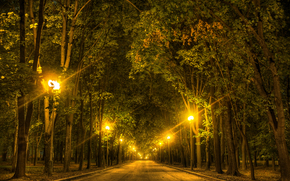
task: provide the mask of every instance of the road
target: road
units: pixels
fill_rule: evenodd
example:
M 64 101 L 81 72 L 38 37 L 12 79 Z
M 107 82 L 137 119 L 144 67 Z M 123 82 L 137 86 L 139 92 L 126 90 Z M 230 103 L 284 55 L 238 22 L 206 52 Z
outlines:
M 116 168 L 92 175 L 77 180 L 81 181 L 85 181 L 83 180 L 90 181 L 190 181 L 205 181 L 206 179 L 171 168 L 165 166 L 149 160 L 139 160 L 141 161 L 136 161 L 132 163 L 126 164 L 118 168 Z

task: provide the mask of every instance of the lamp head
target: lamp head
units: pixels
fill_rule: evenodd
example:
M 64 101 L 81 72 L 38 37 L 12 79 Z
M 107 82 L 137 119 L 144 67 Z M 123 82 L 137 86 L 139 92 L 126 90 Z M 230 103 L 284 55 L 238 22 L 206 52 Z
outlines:
M 52 90 L 59 90 L 60 89 L 60 85 L 57 81 L 49 80 L 48 82 L 48 86 L 52 88 L 54 89 Z
M 188 119 L 188 121 L 194 120 L 194 117 L 193 116 L 189 116 Z

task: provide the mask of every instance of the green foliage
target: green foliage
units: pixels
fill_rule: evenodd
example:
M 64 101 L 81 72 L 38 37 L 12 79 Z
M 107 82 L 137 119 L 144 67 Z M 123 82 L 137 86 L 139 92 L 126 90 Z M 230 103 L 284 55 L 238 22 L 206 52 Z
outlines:
M 261 44 L 252 32 L 251 28 L 258 32 L 258 13 L 263 22 L 262 26 L 265 43 L 273 54 L 281 82 L 283 101 L 285 113 L 289 112 L 289 48 L 288 26 L 285 15 L 285 8 L 279 1 L 271 0 L 263 2 L 259 10 L 250 0 L 241 1 L 231 0 L 226 2 L 214 0 L 204 1 L 187 1 L 171 0 L 143 2 L 131 0 L 142 11 L 140 12 L 127 1 L 97 1 L 92 1 L 79 14 L 75 25 L 70 66 L 66 71 L 59 67 L 63 20 L 63 7 L 56 1 L 50 1 L 46 3 L 44 16 L 45 20 L 41 40 L 41 48 L 39 60 L 44 74 L 38 75 L 31 70 L 34 57 L 33 28 L 38 27 L 37 6 L 38 1 L 34 3 L 35 22 L 33 25 L 27 13 L 26 34 L 26 42 L 19 42 L 19 17 L 16 12 L 10 11 L 0 14 L 0 78 L 1 112 L 6 113 L 0 115 L 1 127 L 12 135 L 15 118 L 15 96 L 21 93 L 35 95 L 34 99 L 53 94 L 47 94 L 40 84 L 33 85 L 31 80 L 52 79 L 61 80 L 61 91 L 57 96 L 57 107 L 58 119 L 56 125 L 56 140 L 64 141 L 65 117 L 74 112 L 73 130 L 76 134 L 80 113 L 80 100 L 84 101 L 83 119 L 86 130 L 89 131 L 90 109 L 89 94 L 92 94 L 94 126 L 94 133 L 99 133 L 96 125 L 99 123 L 101 108 L 103 112 L 103 122 L 112 124 L 112 131 L 109 136 L 111 139 L 116 132 L 116 138 L 124 137 L 126 145 L 134 145 L 146 153 L 164 139 L 166 133 L 178 134 L 175 126 L 183 121 L 187 104 L 197 106 L 199 110 L 210 107 L 210 89 L 214 87 L 214 100 L 220 99 L 214 110 L 217 116 L 222 116 L 226 108 L 222 105 L 225 98 L 230 95 L 232 106 L 233 118 L 239 125 L 246 124 L 249 129 L 250 140 L 266 158 L 275 152 L 275 148 L 264 144 L 268 139 L 274 145 L 272 132 L 267 129 L 266 119 L 267 103 L 275 110 L 272 75 L 267 57 Z M 268 101 L 261 97 L 254 84 L 254 69 L 250 60 L 254 57 L 260 68 L 264 86 L 269 96 Z M 199 115 L 202 122 L 198 137 L 212 137 L 212 124 L 210 111 L 208 111 L 208 123 L 203 115 Z M 43 106 L 38 120 L 35 107 L 31 128 L 32 134 L 41 132 L 43 125 Z M 76 86 L 77 67 L 83 63 L 80 78 L 82 89 L 82 98 L 78 94 L 72 97 L 71 92 Z M 26 64 L 19 64 L 19 43 L 26 43 Z M 68 9 L 68 31 L 71 25 L 74 4 L 72 3 Z M 232 6 L 236 6 L 243 15 L 247 15 L 247 23 L 236 13 Z M 67 99 L 74 100 L 75 106 L 68 106 Z M 11 136 L 7 138 L 1 137 L 0 140 L 10 140 Z M 289 115 L 285 126 L 289 127 Z M 289 143 L 289 132 L 285 132 Z M 112 144 L 118 145 L 117 138 Z M 80 8 L 85 4 L 81 1 Z M 210 133 L 204 128 L 209 127 Z

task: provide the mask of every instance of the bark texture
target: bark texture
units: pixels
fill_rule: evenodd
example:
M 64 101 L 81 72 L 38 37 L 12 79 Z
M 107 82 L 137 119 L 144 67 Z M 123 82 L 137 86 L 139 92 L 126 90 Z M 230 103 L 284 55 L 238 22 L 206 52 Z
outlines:
M 228 154 L 229 164 L 228 169 L 226 173 L 227 174 L 234 176 L 239 176 L 240 174 L 238 170 L 236 159 L 234 142 L 233 138 L 232 129 L 232 123 L 231 108 L 230 101 L 231 100 L 227 101 L 227 115 L 225 121 L 225 126 L 227 142 Z

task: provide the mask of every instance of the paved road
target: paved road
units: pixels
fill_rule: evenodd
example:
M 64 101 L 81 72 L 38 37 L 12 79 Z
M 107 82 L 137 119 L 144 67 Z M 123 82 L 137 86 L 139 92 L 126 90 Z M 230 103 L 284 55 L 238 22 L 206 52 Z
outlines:
M 153 161 L 147 160 L 143 160 L 145 161 L 136 161 L 132 163 L 123 166 L 92 175 L 89 176 L 84 178 L 78 179 L 80 181 L 116 181 L 190 181 L 205 181 L 206 179 L 190 174 L 170 168 L 167 167 L 159 164 Z

